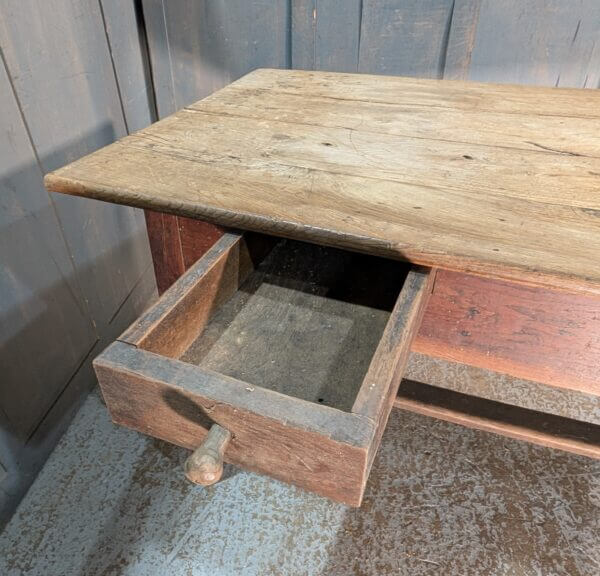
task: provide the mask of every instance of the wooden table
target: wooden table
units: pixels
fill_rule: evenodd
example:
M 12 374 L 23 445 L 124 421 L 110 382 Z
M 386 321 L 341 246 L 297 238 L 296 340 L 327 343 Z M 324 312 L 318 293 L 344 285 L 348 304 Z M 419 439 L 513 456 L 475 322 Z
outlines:
M 438 269 L 431 297 L 411 349 L 415 351 L 595 395 L 600 395 L 600 95 L 597 91 L 482 84 L 318 72 L 257 70 L 209 97 L 149 127 L 46 176 L 48 190 L 89 197 L 177 215 L 178 250 L 168 257 L 182 261 L 178 275 L 209 247 L 199 239 L 207 229 L 211 240 L 222 234 L 218 229 L 190 223 L 186 216 L 224 226 L 350 250 Z M 396 405 L 431 415 L 592 456 L 600 456 L 598 430 L 587 425 L 500 409 L 477 416 L 461 399 L 450 398 L 444 406 L 443 394 L 411 386 L 400 390 Z

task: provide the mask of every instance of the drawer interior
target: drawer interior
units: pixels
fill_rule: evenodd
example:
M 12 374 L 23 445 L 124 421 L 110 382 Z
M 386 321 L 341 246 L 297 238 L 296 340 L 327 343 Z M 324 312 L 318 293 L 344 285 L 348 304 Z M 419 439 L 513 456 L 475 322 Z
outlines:
M 197 448 L 214 422 L 233 435 L 224 459 L 250 470 L 263 472 L 350 505 L 360 505 L 368 475 L 399 386 L 413 338 L 417 331 L 436 273 L 412 269 L 408 264 L 336 249 L 252 233 L 228 233 L 93 363 L 114 421 L 188 448 Z
M 239 379 L 252 385 L 261 386 L 287 395 L 349 411 L 352 407 L 397 298 L 407 272 L 407 265 L 389 260 L 283 239 L 276 242 L 265 258 L 259 261 L 234 293 L 215 310 L 202 330 L 180 357 L 184 361 Z

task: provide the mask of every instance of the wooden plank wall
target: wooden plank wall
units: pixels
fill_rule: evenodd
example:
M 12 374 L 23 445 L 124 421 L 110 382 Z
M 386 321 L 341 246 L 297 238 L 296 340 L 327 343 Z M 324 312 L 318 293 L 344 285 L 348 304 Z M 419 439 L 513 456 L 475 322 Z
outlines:
M 5 473 L 0 480 L 0 524 L 7 518 L 45 460 L 83 398 L 95 383 L 91 360 L 135 318 L 156 290 L 144 221 L 141 211 L 97 202 L 48 194 L 42 185 L 43 174 L 153 121 L 153 94 L 138 30 L 135 3 L 115 0 L 71 2 L 67 0 L 7 0 L 0 4 L 0 362 L 0 461 Z
M 512 0 L 480 0 L 479 16 L 470 64 L 466 76 L 469 80 L 584 88 L 598 88 L 600 80 L 600 3 L 594 0 L 578 0 L 566 2 L 562 0 L 530 0 L 523 2 Z
M 257 67 L 281 67 L 442 78 L 458 78 L 489 81 L 584 87 L 597 87 L 600 80 L 598 30 L 600 22 L 600 3 L 594 0 L 567 2 L 559 0 L 360 0 L 183 0 L 176 2 L 161 0 L 142 0 L 148 38 L 159 117 L 163 117 L 207 95 Z

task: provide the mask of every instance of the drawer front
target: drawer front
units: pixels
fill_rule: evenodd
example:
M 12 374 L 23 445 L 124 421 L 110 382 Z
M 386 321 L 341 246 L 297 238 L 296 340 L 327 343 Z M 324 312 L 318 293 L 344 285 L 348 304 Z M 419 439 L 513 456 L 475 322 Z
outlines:
M 406 269 L 402 264 L 336 250 L 255 235 L 227 234 L 162 296 L 160 300 L 94 362 L 104 399 L 115 422 L 190 449 L 197 448 L 215 422 L 232 434 L 224 455 L 225 460 L 244 468 L 269 475 L 347 504 L 360 506 L 367 478 L 402 376 L 413 337 L 417 331 L 433 282 L 434 272 Z

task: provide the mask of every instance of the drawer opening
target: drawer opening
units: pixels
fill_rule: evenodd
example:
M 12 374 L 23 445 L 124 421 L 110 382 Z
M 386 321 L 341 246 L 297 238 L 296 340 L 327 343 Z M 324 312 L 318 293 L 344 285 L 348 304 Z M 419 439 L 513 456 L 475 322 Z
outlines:
M 227 375 L 256 386 L 261 386 L 284 394 L 347 411 L 351 409 L 395 303 L 407 271 L 401 263 L 290 240 L 280 240 L 264 260 L 254 269 L 231 297 L 217 309 L 201 333 L 181 356 L 181 360 Z
M 164 295 L 93 363 L 114 421 L 188 448 L 197 448 L 213 421 L 233 434 L 225 459 L 248 470 L 260 471 L 353 506 L 360 505 L 368 475 L 402 376 L 411 345 L 435 279 L 435 271 L 413 269 L 406 263 L 258 234 L 227 233 L 194 265 Z
M 249 387 L 260 386 L 283 394 L 346 411 L 351 410 L 409 270 L 409 265 L 400 262 L 297 241 L 246 234 L 240 243 L 240 254 L 231 257 L 232 264 L 224 268 L 216 283 L 206 283 L 203 290 L 191 295 L 190 300 L 202 303 L 217 301 L 207 314 L 203 307 L 195 317 L 194 306 L 188 304 L 186 318 L 188 337 L 180 346 L 173 346 L 158 334 L 142 343 L 141 347 L 246 382 Z M 170 323 L 161 322 L 160 332 Z

